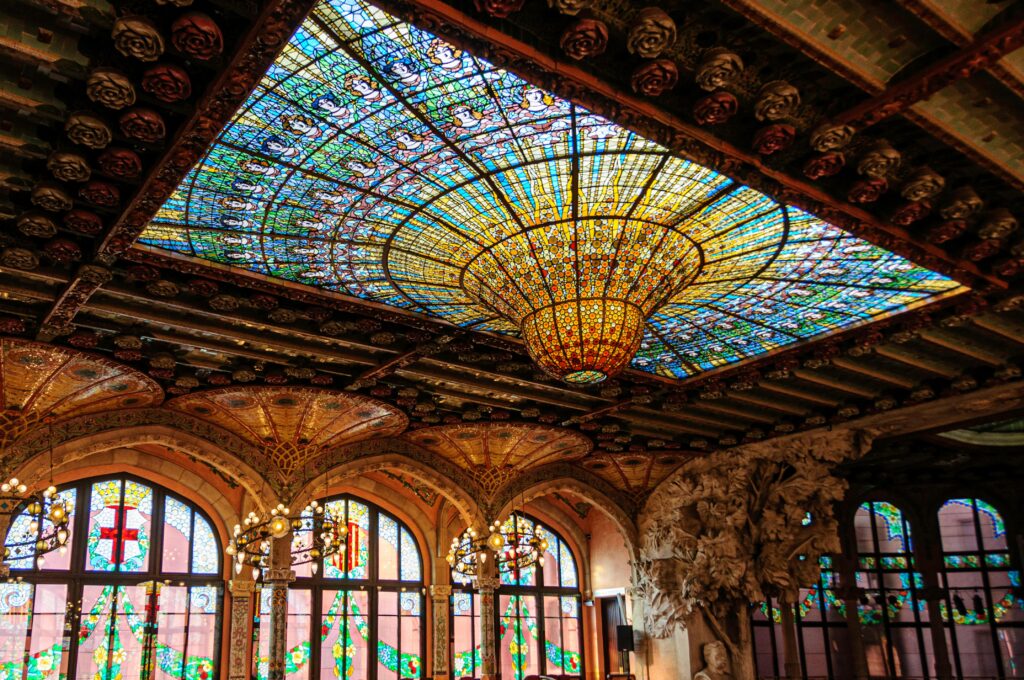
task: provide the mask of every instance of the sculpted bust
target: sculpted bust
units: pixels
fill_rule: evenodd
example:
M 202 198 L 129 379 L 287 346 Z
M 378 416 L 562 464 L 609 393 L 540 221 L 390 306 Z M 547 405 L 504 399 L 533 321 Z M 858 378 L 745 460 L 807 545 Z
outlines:
M 702 651 L 706 667 L 694 675 L 692 680 L 732 680 L 729 657 L 725 645 L 720 641 L 715 641 L 704 644 Z

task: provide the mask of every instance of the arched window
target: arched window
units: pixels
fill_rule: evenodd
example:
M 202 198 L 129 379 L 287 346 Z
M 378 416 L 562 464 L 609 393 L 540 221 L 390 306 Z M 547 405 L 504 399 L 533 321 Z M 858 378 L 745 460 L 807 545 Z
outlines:
M 75 483 L 61 488 L 60 495 L 72 510 L 68 550 L 38 557 L 32 554 L 10 561 L 12 582 L 0 584 L 0 678 L 27 680 L 64 677 L 77 679 L 136 680 L 140 678 L 208 680 L 218 677 L 219 642 L 222 599 L 220 545 L 208 517 L 185 500 L 153 484 L 123 475 Z M 46 531 L 45 513 L 35 518 L 23 512 L 13 519 L 6 541 L 13 545 L 32 533 L 33 519 Z
M 858 561 L 856 575 L 857 585 L 866 590 L 858 610 L 869 669 L 871 676 L 904 677 L 933 677 L 932 650 L 925 603 L 920 594 L 923 584 L 921 577 L 915 570 L 910 526 L 899 508 L 887 501 L 864 502 L 857 510 L 854 521 Z
M 531 517 L 516 514 L 506 520 L 502 533 L 511 535 L 514 521 L 522 532 L 540 527 L 548 538 L 548 547 L 543 556 L 544 562 L 520 570 L 510 563 L 499 560 L 498 568 L 501 585 L 496 595 L 494 626 L 499 674 L 502 680 L 520 680 L 535 675 L 583 675 L 579 577 L 575 558 L 563 538 Z M 481 630 L 479 597 L 473 593 L 471 581 L 453 570 L 452 576 L 455 587 L 452 597 L 452 636 L 454 645 L 453 674 L 456 678 L 481 676 L 480 640 Z
M 950 632 L 951 655 L 955 664 L 955 672 L 958 677 L 1018 676 L 1024 666 L 1024 601 L 1015 595 L 1015 589 L 1020 587 L 1020 572 L 1011 569 L 1004 520 L 996 508 L 983 500 L 972 498 L 947 499 L 938 512 L 939 527 L 943 554 L 943 578 L 947 590 L 945 602 L 940 605 L 942 617 Z
M 850 655 L 844 602 L 837 597 L 838 577 L 834 570 L 832 556 L 822 556 L 819 561 L 820 568 L 818 582 L 809 588 L 800 589 L 794 615 L 800 661 L 805 677 L 851 678 L 852 670 L 846 660 Z M 785 657 L 781 630 L 782 614 L 779 603 L 772 598 L 754 608 L 752 618 L 758 675 L 762 677 L 783 677 Z M 810 525 L 813 519 L 808 512 L 803 525 Z
M 346 495 L 321 501 L 330 512 L 348 528 L 344 551 L 323 560 L 315 571 L 308 564 L 296 567 L 296 579 L 289 588 L 285 670 L 287 679 L 340 678 L 347 680 L 386 680 L 422 677 L 425 637 L 422 557 L 412 533 L 404 523 L 369 503 Z M 268 678 L 270 589 L 261 589 L 255 674 L 261 679 Z

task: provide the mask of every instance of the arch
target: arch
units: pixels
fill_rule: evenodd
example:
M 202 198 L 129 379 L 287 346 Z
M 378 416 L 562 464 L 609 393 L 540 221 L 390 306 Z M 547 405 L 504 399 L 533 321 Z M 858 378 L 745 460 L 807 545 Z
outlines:
M 631 561 L 636 559 L 638 547 L 638 529 L 632 517 L 636 509 L 633 503 L 627 503 L 614 489 L 598 478 L 594 480 L 577 478 L 581 474 L 590 474 L 578 469 L 572 470 L 572 474 L 565 474 L 565 470 L 541 468 L 521 477 L 513 488 L 503 490 L 496 503 L 495 517 L 503 517 L 508 515 L 516 503 L 529 501 L 557 492 L 567 492 L 586 500 L 610 518 L 622 534 Z
M 483 516 L 477 500 L 480 496 L 479 486 L 464 470 L 432 455 L 415 444 L 398 439 L 382 439 L 350 445 L 333 450 L 319 462 L 318 467 L 325 470 L 301 486 L 296 494 L 294 504 L 299 505 L 315 497 L 318 489 L 344 484 L 347 480 L 368 472 L 387 469 L 401 471 L 426 484 L 452 504 L 470 525 L 481 520 Z
M 274 481 L 253 465 L 261 460 L 258 450 L 225 433 L 184 414 L 172 414 L 171 423 L 165 417 L 169 412 L 153 409 L 141 409 L 120 414 L 123 418 L 109 418 L 110 414 L 86 416 L 53 426 L 53 451 L 55 465 L 71 464 L 114 449 L 121 449 L 144 444 L 161 444 L 195 457 L 234 480 L 243 487 L 254 504 L 264 510 L 274 506 L 280 500 L 274 493 Z M 21 439 L 11 452 L 12 463 L 9 470 L 26 479 L 40 479 L 48 473 L 49 459 L 44 453 L 49 447 L 49 432 L 44 428 L 39 428 L 31 435 Z

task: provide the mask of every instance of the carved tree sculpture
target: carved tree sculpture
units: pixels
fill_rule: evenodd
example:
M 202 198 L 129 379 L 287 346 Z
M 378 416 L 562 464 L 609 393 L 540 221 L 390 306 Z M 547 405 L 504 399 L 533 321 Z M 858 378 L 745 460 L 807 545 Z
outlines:
M 634 565 L 636 593 L 643 597 L 645 630 L 653 637 L 665 637 L 692 615 L 700 615 L 717 638 L 725 644 L 731 658 L 733 676 L 738 680 L 753 680 L 754 673 L 750 631 L 750 604 L 771 596 L 792 603 L 799 589 L 816 582 L 820 555 L 840 550 L 832 505 L 844 495 L 846 482 L 830 475 L 833 465 L 849 453 L 849 446 L 839 451 L 833 442 L 817 441 L 789 447 L 752 447 L 750 451 L 717 454 L 690 464 L 661 486 L 647 503 L 640 525 L 641 545 L 639 560 Z

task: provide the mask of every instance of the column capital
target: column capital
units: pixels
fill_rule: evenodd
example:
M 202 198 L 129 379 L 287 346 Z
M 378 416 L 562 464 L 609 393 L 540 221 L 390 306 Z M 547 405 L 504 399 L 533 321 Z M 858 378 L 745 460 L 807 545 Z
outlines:
M 437 599 L 448 598 L 452 593 L 452 585 L 431 585 L 429 589 L 430 594 L 433 599 Z
M 266 571 L 266 582 L 271 583 L 289 583 L 295 580 L 295 573 L 290 567 L 283 567 L 281 568 L 271 568 Z
M 481 576 L 476 579 L 476 590 L 483 592 L 492 592 L 499 588 L 500 584 L 500 578 L 493 576 Z
M 244 596 L 252 594 L 255 590 L 256 582 L 250 579 L 231 579 L 228 583 L 229 588 L 228 589 L 233 596 Z

